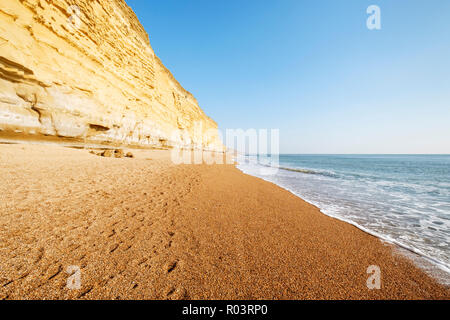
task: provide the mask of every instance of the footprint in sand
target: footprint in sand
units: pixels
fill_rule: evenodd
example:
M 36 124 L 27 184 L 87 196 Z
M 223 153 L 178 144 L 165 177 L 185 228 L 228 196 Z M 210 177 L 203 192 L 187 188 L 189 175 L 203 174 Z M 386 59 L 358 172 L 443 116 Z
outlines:
M 117 244 L 114 244 L 110 247 L 109 252 L 112 253 L 118 249 L 119 245 L 120 244 L 115 243 Z
M 182 287 L 171 287 L 167 290 L 166 291 L 166 298 L 169 300 L 185 300 L 189 298 L 188 293 L 186 289 Z
M 175 270 L 178 265 L 178 261 L 172 261 L 174 262 L 170 262 L 166 267 L 167 273 L 170 273 Z

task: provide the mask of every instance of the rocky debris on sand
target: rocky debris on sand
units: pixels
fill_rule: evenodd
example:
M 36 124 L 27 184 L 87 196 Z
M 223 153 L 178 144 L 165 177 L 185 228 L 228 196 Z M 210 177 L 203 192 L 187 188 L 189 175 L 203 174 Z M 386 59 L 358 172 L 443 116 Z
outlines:
M 116 158 L 123 158 L 124 156 L 124 151 L 121 149 L 116 149 L 114 152 L 115 159 Z
M 89 153 L 94 155 L 103 157 L 112 158 L 110 157 L 119 158 L 125 158 L 123 157 L 130 158 L 134 158 L 134 155 L 130 152 L 129 152 L 125 154 L 124 150 L 120 149 L 108 149 L 104 150 L 90 150 Z
M 114 153 L 114 151 L 110 149 L 106 149 L 108 150 L 103 151 L 100 155 L 104 157 L 112 157 Z

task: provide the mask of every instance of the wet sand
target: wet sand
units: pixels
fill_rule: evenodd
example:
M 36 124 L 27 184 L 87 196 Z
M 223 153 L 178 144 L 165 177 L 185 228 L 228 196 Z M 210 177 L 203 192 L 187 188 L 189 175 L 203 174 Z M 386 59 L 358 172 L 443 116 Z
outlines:
M 450 290 L 439 284 L 405 258 L 395 254 L 392 246 L 346 223 L 323 215 L 318 209 L 276 185 L 243 174 L 232 165 L 173 165 L 168 151 L 132 150 L 135 159 L 103 158 L 82 150 L 40 145 L 0 145 L 0 299 L 450 299 Z M 381 271 L 381 289 L 369 290 L 366 284 L 369 275 L 365 272 L 370 265 L 378 265 Z M 70 265 L 81 270 L 81 289 L 67 289 L 68 269 Z

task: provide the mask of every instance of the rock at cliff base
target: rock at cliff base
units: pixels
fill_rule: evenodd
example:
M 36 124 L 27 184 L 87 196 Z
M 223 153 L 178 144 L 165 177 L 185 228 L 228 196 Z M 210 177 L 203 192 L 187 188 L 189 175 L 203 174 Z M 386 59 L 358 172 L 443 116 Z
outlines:
M 114 151 L 109 149 L 104 151 L 101 154 L 102 157 L 112 157 L 114 155 Z
M 123 158 L 124 156 L 124 151 L 121 149 L 116 149 L 114 152 L 115 159 L 116 158 Z

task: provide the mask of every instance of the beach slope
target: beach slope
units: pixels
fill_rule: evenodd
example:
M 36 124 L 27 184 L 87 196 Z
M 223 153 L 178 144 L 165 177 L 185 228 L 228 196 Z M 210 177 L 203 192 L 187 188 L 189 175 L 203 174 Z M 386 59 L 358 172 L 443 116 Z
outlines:
M 344 222 L 323 215 L 318 209 L 280 187 L 242 173 L 232 165 L 173 165 L 168 151 L 132 150 L 135 159 L 103 158 L 82 150 L 51 145 L 0 145 L 0 198 L 0 298 L 7 299 L 290 299 L 449 299 L 450 291 L 436 282 L 404 258 L 394 253 L 393 247 Z M 377 265 L 381 272 L 381 289 L 368 289 L 367 267 Z M 68 279 L 74 271 L 79 270 L 80 288 L 67 288 Z

